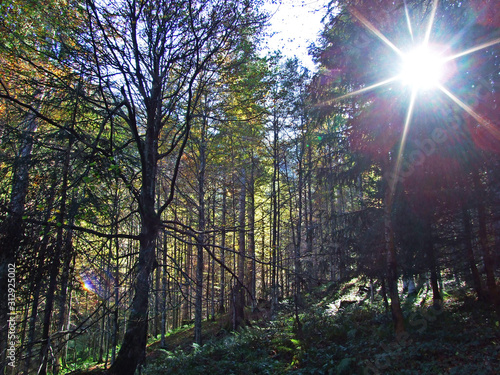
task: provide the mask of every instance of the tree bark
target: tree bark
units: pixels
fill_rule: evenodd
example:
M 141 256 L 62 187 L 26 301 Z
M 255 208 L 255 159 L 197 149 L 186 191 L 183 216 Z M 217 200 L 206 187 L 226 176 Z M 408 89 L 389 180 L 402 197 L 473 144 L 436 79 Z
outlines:
M 305 215 L 306 219 L 306 243 L 308 257 L 313 255 L 313 235 L 314 231 L 313 220 L 313 210 L 312 187 L 312 172 L 313 168 L 312 157 L 312 144 L 307 149 L 307 173 L 306 177 L 307 183 L 307 192 L 306 211 Z
M 432 216 L 430 215 L 426 218 L 425 229 L 425 249 L 427 257 L 427 261 L 429 265 L 431 287 L 433 292 L 433 305 L 438 306 L 442 300 L 442 297 L 439 289 L 438 278 L 438 269 L 435 252 L 433 244 L 432 229 Z
M 137 274 L 134 285 L 134 293 L 124 338 L 116 360 L 109 370 L 110 374 L 123 375 L 133 375 L 136 369 L 144 361 L 147 341 L 149 296 L 151 289 L 151 274 L 156 262 L 156 243 L 161 223 L 160 217 L 155 210 L 156 184 L 158 161 L 158 137 L 154 119 L 150 119 L 150 125 L 147 129 L 144 142 L 137 140 L 139 149 L 143 151 L 142 158 L 142 173 L 141 177 L 142 185 L 139 200 L 139 211 L 141 219 L 141 231 L 139 237 L 139 257 L 137 267 Z
M 246 228 L 246 172 L 244 166 L 241 173 L 241 183 L 238 207 L 239 211 L 238 220 L 238 278 L 235 289 L 234 306 L 234 318 L 233 327 L 236 328 L 244 324 L 245 291 L 245 274 L 246 252 L 246 236 L 245 234 Z
M 271 213 L 272 217 L 271 238 L 271 315 L 274 316 L 278 306 L 278 276 L 277 271 L 278 261 L 277 257 L 278 257 L 277 249 L 278 245 L 278 170 L 279 166 L 278 155 L 279 155 L 278 148 L 279 129 L 278 122 L 277 113 L 274 113 L 273 124 L 273 169 L 271 199 Z
M 251 174 L 248 186 L 249 186 L 249 206 L 248 229 L 249 227 L 248 236 L 248 248 L 250 264 L 248 275 L 249 289 L 251 293 L 250 299 L 253 307 L 255 307 L 256 299 L 256 255 L 255 232 L 255 214 L 256 210 L 255 205 L 255 178 L 256 158 L 252 152 L 251 156 L 252 160 L 251 169 Z
M 161 327 L 161 334 L 160 347 L 165 347 L 166 343 L 165 336 L 166 338 L 167 312 L 167 290 L 168 286 L 167 279 L 167 248 L 166 233 L 163 236 L 163 247 L 162 268 L 161 266 L 162 274 L 162 292 Z M 174 307 L 172 315 L 172 326 L 175 327 L 177 319 L 178 309 L 176 305 L 177 301 L 175 299 L 173 302 Z M 174 249 L 174 260 L 177 261 L 176 254 Z
M 474 187 L 476 191 L 477 203 L 477 209 L 479 229 L 479 243 L 482 251 L 485 271 L 486 275 L 486 284 L 488 291 L 488 296 L 490 301 L 496 308 L 500 314 L 500 296 L 496 282 L 495 276 L 494 261 L 491 249 L 491 243 L 488 237 L 486 218 L 486 210 L 481 196 L 483 191 L 480 185 L 481 185 L 479 173 L 476 170 L 473 174 Z
M 226 300 L 225 292 L 226 286 L 225 273 L 225 269 L 224 269 L 226 261 L 225 251 L 226 241 L 226 226 L 227 204 L 227 189 L 224 183 L 222 193 L 222 202 L 221 225 L 221 257 L 220 280 L 220 292 L 219 311 L 221 314 L 225 312 L 225 298 Z
M 473 281 L 473 286 L 479 300 L 483 300 L 484 296 L 481 278 L 479 271 L 476 264 L 473 248 L 472 235 L 472 228 L 470 220 L 470 216 L 468 211 L 464 204 L 462 206 L 462 214 L 463 228 L 465 236 L 465 243 L 467 254 L 468 261 Z
M 385 195 L 384 217 L 385 227 L 385 246 L 387 262 L 387 280 L 391 311 L 394 324 L 395 332 L 398 337 L 405 332 L 404 318 L 401 307 L 397 285 L 397 268 L 396 251 L 394 241 L 394 235 L 392 221 L 392 212 L 393 192 L 389 185 L 387 185 Z
M 72 245 L 73 237 L 73 231 L 69 229 L 66 233 L 66 237 L 64 241 L 63 261 L 63 265 L 60 283 L 61 285 L 60 292 L 58 298 L 58 304 L 59 308 L 57 322 L 58 331 L 60 332 L 65 331 L 67 326 L 70 312 L 66 307 L 68 300 L 68 291 L 70 291 L 70 282 L 72 263 L 74 263 L 74 254 Z M 60 364 L 65 365 L 66 361 L 64 348 L 67 346 L 64 344 L 69 338 L 66 334 L 60 336 L 60 337 L 56 344 L 56 362 L 53 371 L 54 375 L 58 374 L 60 370 Z M 71 225 L 73 222 L 72 218 L 68 218 Z
M 158 234 L 158 221 L 155 217 L 154 212 L 149 211 L 150 215 L 143 215 L 141 226 L 139 257 L 136 280 L 134 286 L 134 295 L 127 323 L 124 339 L 116 360 L 109 370 L 110 374 L 123 375 L 134 375 L 136 367 L 144 361 L 147 341 L 148 316 L 149 296 L 151 288 L 150 277 L 155 260 L 156 239 Z
M 25 206 L 25 202 L 29 184 L 29 170 L 31 166 L 31 158 L 34 140 L 34 135 L 38 128 L 38 121 L 34 113 L 28 112 L 25 118 L 25 128 L 22 132 L 18 154 L 15 159 L 13 167 L 12 187 L 9 208 L 9 212 L 4 222 L 0 228 L 3 235 L 0 239 L 0 348 L 0 375 L 4 374 L 6 362 L 7 336 L 9 313 L 7 302 L 8 300 L 8 268 L 10 264 L 16 265 L 16 254 L 20 246 L 24 232 L 23 218 Z M 40 93 L 34 93 L 34 101 L 38 104 Z
M 66 218 L 66 213 L 68 189 L 68 180 L 70 171 L 71 153 L 74 138 L 70 136 L 67 149 L 65 151 L 62 175 L 61 192 L 59 212 L 57 216 L 57 225 L 58 225 L 55 245 L 52 256 L 52 263 L 50 268 L 49 283 L 45 305 L 42 333 L 42 344 L 40 354 L 40 366 L 38 370 L 38 375 L 46 375 L 48 362 L 49 350 L 51 349 L 50 336 L 51 319 L 57 284 L 57 279 L 61 262 L 61 256 L 63 255 L 64 243 L 65 238 L 64 233 L 63 224 Z
M 36 265 L 36 272 L 32 282 L 30 290 L 32 290 L 33 298 L 28 331 L 28 342 L 26 351 L 25 370 L 25 374 L 29 375 L 32 357 L 32 353 L 35 340 L 36 323 L 38 315 L 39 302 L 42 284 L 43 272 L 45 268 L 44 265 L 47 257 L 47 253 L 50 236 L 50 227 L 46 226 L 40 243 L 38 246 L 38 253 Z M 48 192 L 48 197 L 46 203 L 46 211 L 44 221 L 47 222 L 52 215 L 53 206 L 55 198 L 56 180 L 56 173 L 54 173 L 53 182 Z
M 202 120 L 201 138 L 199 141 L 199 164 L 197 176 L 198 182 L 198 223 L 197 250 L 196 286 L 195 309 L 195 322 L 194 337 L 195 341 L 198 345 L 202 345 L 202 315 L 203 283 L 204 257 L 205 234 L 204 234 L 206 222 L 205 211 L 205 180 L 206 158 L 205 125 L 206 118 Z

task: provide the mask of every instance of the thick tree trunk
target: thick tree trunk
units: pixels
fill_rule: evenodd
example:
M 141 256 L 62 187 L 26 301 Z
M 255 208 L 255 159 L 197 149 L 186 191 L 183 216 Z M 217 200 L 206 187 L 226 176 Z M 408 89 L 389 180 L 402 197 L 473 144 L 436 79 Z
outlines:
M 145 136 L 145 142 L 140 144 L 143 150 L 142 167 L 142 186 L 139 198 L 139 210 L 141 218 L 141 231 L 139 237 L 140 246 L 136 277 L 134 285 L 134 294 L 124 337 L 121 347 L 114 363 L 108 371 L 114 375 L 133 375 L 137 367 L 144 362 L 147 340 L 149 299 L 151 288 L 151 274 L 156 264 L 156 243 L 161 223 L 160 218 L 155 209 L 158 146 L 156 133 L 151 124 Z
M 115 375 L 133 375 L 138 365 L 144 361 L 147 341 L 148 317 L 148 312 L 150 288 L 150 278 L 153 268 L 155 260 L 156 239 L 158 232 L 158 224 L 157 220 L 146 217 L 142 219 L 142 230 L 140 236 L 140 246 L 136 280 L 134 286 L 134 294 L 123 342 L 115 362 L 109 369 L 109 373 Z

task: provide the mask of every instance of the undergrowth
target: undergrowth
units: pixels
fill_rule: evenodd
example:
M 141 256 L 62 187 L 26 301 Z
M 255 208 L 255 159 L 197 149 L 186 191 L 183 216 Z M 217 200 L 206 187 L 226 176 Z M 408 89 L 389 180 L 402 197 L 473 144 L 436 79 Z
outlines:
M 286 303 L 276 319 L 261 326 L 246 327 L 236 332 L 211 339 L 202 347 L 195 346 L 189 350 L 168 350 L 157 349 L 141 373 L 146 375 L 167 374 L 336 374 L 458 374 L 497 374 L 500 367 L 500 330 L 498 317 L 488 306 L 479 304 L 464 290 L 451 291 L 446 295 L 443 305 L 432 307 L 425 294 L 405 299 L 403 305 L 407 330 L 406 334 L 395 339 L 390 314 L 385 311 L 380 296 L 371 304 L 365 292 L 360 292 L 360 280 L 343 284 L 324 286 L 305 296 L 304 306 L 300 310 L 301 330 L 297 327 L 291 302 Z M 341 299 L 345 301 L 347 296 L 350 303 L 339 309 Z

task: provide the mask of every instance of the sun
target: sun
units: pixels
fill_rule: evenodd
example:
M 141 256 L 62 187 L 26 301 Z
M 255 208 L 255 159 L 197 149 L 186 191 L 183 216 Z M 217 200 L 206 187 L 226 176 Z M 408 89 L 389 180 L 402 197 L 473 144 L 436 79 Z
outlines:
M 413 90 L 426 90 L 435 88 L 439 86 L 443 79 L 443 69 L 444 61 L 437 51 L 425 45 L 421 45 L 411 50 L 402 56 L 401 63 L 400 78 L 404 85 L 410 86 Z
M 367 85 L 357 90 L 349 92 L 331 100 L 332 102 L 368 92 L 384 86 L 399 82 L 410 88 L 411 94 L 408 101 L 408 107 L 395 167 L 394 175 L 398 176 L 402 163 L 406 141 L 417 99 L 430 99 L 426 94 L 419 98 L 419 92 L 435 90 L 437 94 L 443 94 L 449 98 L 481 125 L 495 136 L 499 133 L 491 125 L 492 121 L 478 113 L 471 107 L 454 94 L 445 85 L 447 80 L 456 73 L 456 66 L 454 60 L 498 44 L 500 44 L 500 36 L 460 52 L 451 54 L 449 46 L 439 46 L 433 43 L 431 37 L 434 21 L 437 12 L 439 0 L 433 0 L 432 7 L 425 32 L 419 44 L 415 44 L 417 38 L 414 34 L 409 10 L 405 3 L 405 13 L 412 44 L 407 52 L 397 46 L 390 40 L 359 11 L 354 7 L 349 8 L 350 13 L 397 55 L 400 64 L 396 72 L 392 71 L 394 64 L 390 64 L 392 76 L 375 83 Z M 389 189 L 394 193 L 396 179 L 395 178 Z

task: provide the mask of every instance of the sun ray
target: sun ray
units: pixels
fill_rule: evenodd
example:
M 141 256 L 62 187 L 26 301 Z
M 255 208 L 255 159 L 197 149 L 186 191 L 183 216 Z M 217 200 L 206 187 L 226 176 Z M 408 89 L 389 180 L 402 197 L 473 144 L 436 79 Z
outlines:
M 481 44 L 464 51 L 448 57 L 442 60 L 446 62 L 457 59 L 458 58 L 475 52 L 489 47 L 500 43 L 500 38 L 498 38 Z
M 427 46 L 429 42 L 430 38 L 430 36 L 434 22 L 435 16 L 437 9 L 438 4 L 438 0 L 434 0 L 429 21 L 428 27 L 427 27 L 424 41 L 424 45 Z
M 394 174 L 395 176 L 399 176 L 400 171 L 403 157 L 404 150 L 406 143 L 407 136 L 410 125 L 414 107 L 416 101 L 417 89 L 413 89 L 412 92 L 403 130 L 403 133 L 401 138 L 401 142 L 397 156 L 395 169 Z M 397 183 L 397 179 L 393 179 L 391 189 L 393 193 L 395 190 L 395 184 Z
M 399 76 L 395 76 L 383 81 L 379 82 L 364 88 L 343 95 L 339 97 L 337 97 L 323 104 L 330 104 L 336 101 L 341 100 L 346 98 L 364 93 L 372 90 L 379 87 L 386 85 L 399 79 L 401 77 Z
M 352 14 L 360 21 L 373 33 L 386 44 L 392 49 L 400 56 L 404 55 L 402 51 L 397 47 L 386 37 L 370 22 L 355 8 L 351 6 L 350 10 L 351 14 Z
M 412 42 L 414 41 L 413 29 L 412 28 L 410 17 L 406 0 L 404 0 L 405 14 L 409 32 Z
M 486 117 L 482 116 L 475 111 L 451 92 L 442 85 L 440 83 L 438 86 L 440 90 L 444 93 L 472 117 L 482 126 L 484 126 L 492 135 L 498 139 L 500 139 L 500 130 L 493 125 L 491 120 Z

